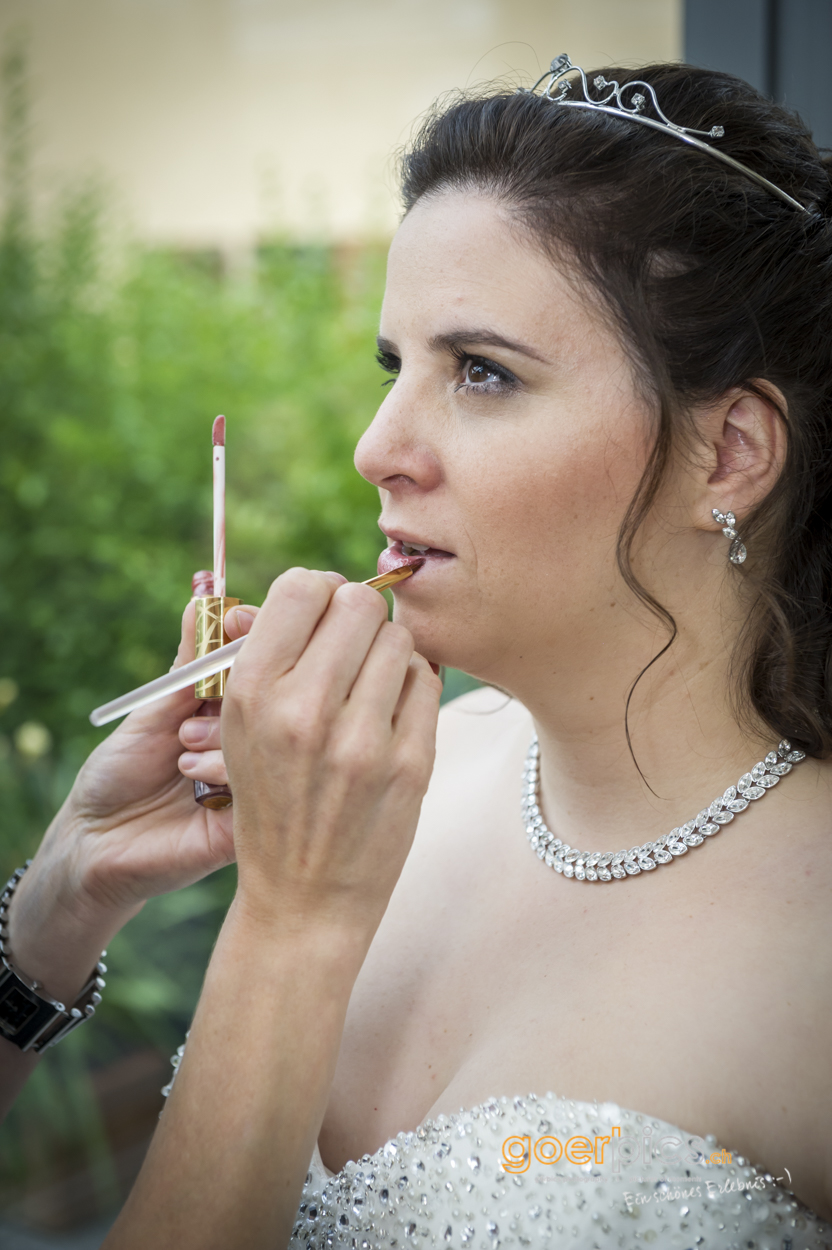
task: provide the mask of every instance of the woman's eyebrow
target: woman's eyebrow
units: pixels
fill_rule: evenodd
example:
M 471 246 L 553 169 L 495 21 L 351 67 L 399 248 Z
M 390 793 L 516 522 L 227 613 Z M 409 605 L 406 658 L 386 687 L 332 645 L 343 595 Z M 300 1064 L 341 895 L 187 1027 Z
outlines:
M 434 351 L 456 352 L 470 346 L 479 345 L 502 348 L 521 354 L 545 364 L 551 363 L 528 345 L 507 338 L 492 331 L 481 329 L 460 329 L 433 336 L 429 340 L 429 347 Z M 393 342 L 380 335 L 375 339 L 380 352 L 395 356 L 399 355 L 398 349 Z
M 524 355 L 545 364 L 551 363 L 527 344 L 508 339 L 490 330 L 478 328 L 462 328 L 434 336 L 428 341 L 431 349 L 437 351 L 455 351 L 475 345 L 483 345 L 501 348 Z

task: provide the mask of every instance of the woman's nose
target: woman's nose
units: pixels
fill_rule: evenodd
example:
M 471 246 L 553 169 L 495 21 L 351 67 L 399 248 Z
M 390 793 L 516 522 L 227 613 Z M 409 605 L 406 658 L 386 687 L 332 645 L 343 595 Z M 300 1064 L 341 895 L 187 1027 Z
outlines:
M 363 477 L 378 487 L 392 492 L 433 489 L 441 481 L 442 473 L 438 450 L 419 428 L 418 416 L 409 407 L 401 381 L 397 381 L 371 424 L 359 440 L 354 457 L 355 466 Z

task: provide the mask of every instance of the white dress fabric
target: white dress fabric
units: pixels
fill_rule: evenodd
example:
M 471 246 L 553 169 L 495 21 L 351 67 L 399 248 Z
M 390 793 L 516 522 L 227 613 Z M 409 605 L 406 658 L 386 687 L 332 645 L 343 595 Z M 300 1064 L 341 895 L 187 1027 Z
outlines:
M 832 1228 L 796 1200 L 780 1181 L 735 1155 L 711 1161 L 718 1148 L 714 1137 L 701 1140 L 668 1123 L 612 1105 L 570 1101 L 551 1094 L 493 1098 L 474 1108 L 428 1121 L 333 1175 L 324 1166 L 316 1145 L 288 1250 L 376 1250 L 441 1247 L 463 1250 L 502 1250 L 517 1247 L 587 1250 L 677 1250 L 832 1250 Z M 570 1138 L 611 1138 L 615 1126 L 625 1147 L 595 1149 L 589 1162 L 539 1162 L 557 1153 Z M 528 1170 L 508 1171 L 506 1155 L 519 1161 L 508 1166 Z

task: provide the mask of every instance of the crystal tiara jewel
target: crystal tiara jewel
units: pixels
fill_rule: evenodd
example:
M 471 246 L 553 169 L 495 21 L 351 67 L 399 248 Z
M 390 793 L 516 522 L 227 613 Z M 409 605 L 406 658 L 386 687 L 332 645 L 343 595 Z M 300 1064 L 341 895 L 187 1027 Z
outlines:
M 601 98 L 592 100 L 585 72 L 581 67 L 573 65 L 568 55 L 564 53 L 554 59 L 548 71 L 539 78 L 531 88 L 521 88 L 519 93 L 534 94 L 541 83 L 548 79 L 541 96 L 556 104 L 606 113 L 632 121 L 672 135 L 682 141 L 707 153 L 745 175 L 767 190 L 803 213 L 810 213 L 809 209 L 767 179 L 725 153 L 705 142 L 703 138 L 720 138 L 725 134 L 724 127 L 717 125 L 705 131 L 680 126 L 668 119 L 660 107 L 653 87 L 644 81 L 632 81 L 621 86 L 615 81 L 609 81 L 602 75 L 597 75 L 592 82 L 597 92 L 608 92 Z M 569 99 L 574 81 L 565 76 L 574 72 L 580 75 L 584 99 Z M 643 111 L 649 102 L 658 117 L 647 116 Z

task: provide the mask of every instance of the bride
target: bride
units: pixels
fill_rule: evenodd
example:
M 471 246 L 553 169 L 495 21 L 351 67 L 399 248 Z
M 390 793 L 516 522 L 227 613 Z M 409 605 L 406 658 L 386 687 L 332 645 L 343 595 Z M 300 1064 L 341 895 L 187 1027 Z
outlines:
M 240 885 L 214 950 L 182 1063 L 138 1182 L 106 1243 L 111 1250 L 379 1246 L 827 1246 L 832 1213 L 830 841 L 832 572 L 832 190 L 827 169 L 799 121 L 734 78 L 681 65 L 606 71 L 563 92 L 563 59 L 543 91 L 464 98 L 428 120 L 403 162 L 404 219 L 391 248 L 378 354 L 392 385 L 356 452 L 357 469 L 381 490 L 382 568 L 412 562 L 418 571 L 396 587 L 393 623 L 379 594 L 335 575 L 293 568 L 275 581 L 262 608 L 234 612 L 228 634 L 252 633 L 230 679 L 221 722 L 191 717 L 197 704 L 186 692 L 132 715 L 90 759 L 9 906 L 9 945 L 19 966 L 70 1000 L 99 949 L 151 893 L 174 889 L 236 856 Z M 232 784 L 234 823 L 192 805 L 192 778 Z M 439 710 L 438 664 L 459 667 L 489 685 Z M 33 1060 L 2 1042 L 20 1081 Z M 193 616 L 187 610 L 180 659 L 192 654 Z

